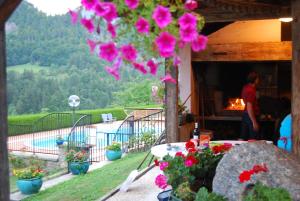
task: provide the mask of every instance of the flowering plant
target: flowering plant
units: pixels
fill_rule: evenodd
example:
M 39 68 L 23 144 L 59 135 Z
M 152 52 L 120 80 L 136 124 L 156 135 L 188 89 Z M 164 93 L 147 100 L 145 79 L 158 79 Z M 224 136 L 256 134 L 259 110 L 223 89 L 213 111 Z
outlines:
M 87 29 L 91 36 L 87 41 L 90 48 L 91 52 L 97 54 L 99 58 L 110 63 L 104 69 L 117 80 L 121 79 L 119 73 L 122 63 L 131 66 L 143 74 L 149 73 L 155 76 L 162 59 L 168 58 L 166 65 L 170 70 L 171 66 L 177 67 L 181 62 L 177 53 L 179 49 L 184 47 L 185 45 L 190 44 L 193 51 L 200 51 L 206 48 L 207 38 L 199 33 L 204 25 L 204 18 L 199 14 L 193 11 L 198 7 L 197 0 L 191 0 L 182 1 L 174 0 L 146 0 L 142 1 L 138 0 L 113 0 L 109 2 L 98 0 L 81 0 L 82 7 L 77 11 L 70 11 L 72 23 L 76 23 L 79 17 L 78 13 L 81 13 L 80 20 L 81 25 Z M 167 72 L 165 77 L 161 78 L 162 81 L 176 83 L 176 80 Z
M 117 142 L 111 142 L 113 143 L 105 148 L 108 150 L 117 151 L 121 151 L 121 144 Z
M 28 167 L 30 168 L 19 169 L 15 169 L 13 170 L 13 174 L 19 179 L 26 179 L 41 178 L 43 177 L 45 172 L 41 169 L 36 167 Z
M 169 185 L 171 185 L 173 190 L 181 199 L 186 200 L 192 200 L 196 197 L 196 192 L 202 187 L 206 187 L 210 192 L 212 189 L 212 181 L 215 174 L 216 167 L 226 151 L 230 149 L 231 145 L 216 145 L 224 148 L 217 148 L 223 151 L 213 152 L 214 148 L 210 148 L 208 147 L 202 150 L 198 150 L 193 141 L 189 141 L 185 144 L 186 148 L 187 154 L 181 152 L 177 152 L 174 157 L 168 155 L 164 157 L 162 161 L 158 162 L 156 159 L 155 164 L 160 167 L 164 174 L 165 175 L 161 174 L 157 176 L 155 181 L 156 185 L 163 189 L 164 189 Z M 193 192 L 188 198 L 184 198 L 186 194 L 182 196 L 182 188 L 189 190 L 183 192 Z
M 81 162 L 79 163 L 85 162 L 87 161 L 89 156 L 87 152 L 84 150 L 77 151 L 73 150 L 68 151 L 65 158 L 67 162 Z

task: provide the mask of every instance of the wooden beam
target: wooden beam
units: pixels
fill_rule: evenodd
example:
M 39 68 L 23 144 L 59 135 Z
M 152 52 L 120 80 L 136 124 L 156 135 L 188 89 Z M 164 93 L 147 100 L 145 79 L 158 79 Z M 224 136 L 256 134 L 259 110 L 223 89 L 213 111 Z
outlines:
M 8 201 L 9 199 L 9 174 L 8 161 L 7 140 L 7 94 L 6 89 L 7 91 L 6 84 L 6 65 L 5 42 L 5 36 L 4 23 L 0 25 L 0 200 L 3 201 Z
M 10 16 L 21 2 L 23 1 L 21 0 L 2 0 L 2 4 L 0 0 L 0 14 L 1 12 L 0 19 L 0 24 L 4 24 L 8 19 Z
M 243 20 L 271 19 L 291 16 L 291 9 L 289 5 L 279 5 L 268 3 L 262 3 L 254 1 L 248 1 L 240 0 L 242 1 L 230 0 L 198 0 L 201 5 L 197 11 L 205 17 L 205 22 L 227 22 Z
M 279 61 L 277 60 L 286 61 L 290 61 L 292 57 L 292 53 L 291 42 L 259 42 L 255 43 L 242 43 L 220 44 L 214 44 L 208 45 L 206 50 L 202 52 L 197 53 L 193 53 L 192 58 L 193 61 Z
M 293 52 L 292 71 L 292 132 L 293 152 L 299 156 L 300 158 L 300 78 L 299 80 L 300 74 L 300 0 L 293 0 L 292 3 L 292 11 L 293 19 L 294 19 L 292 23 L 292 41 Z
M 179 138 L 178 129 L 178 84 L 167 83 L 165 84 L 166 94 L 166 101 L 165 103 L 166 107 L 165 118 L 166 124 L 166 128 L 167 142 L 170 143 L 174 142 L 178 142 Z M 175 66 L 170 69 L 166 69 L 172 76 L 172 77 L 176 79 L 178 83 L 178 70 Z

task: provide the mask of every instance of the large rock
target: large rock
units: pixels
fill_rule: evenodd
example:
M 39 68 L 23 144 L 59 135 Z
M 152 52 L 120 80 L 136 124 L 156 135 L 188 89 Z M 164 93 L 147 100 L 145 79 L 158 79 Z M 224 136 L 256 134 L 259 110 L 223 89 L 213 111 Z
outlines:
M 213 182 L 213 191 L 226 197 L 231 201 L 240 201 L 247 183 L 240 183 L 239 178 L 239 174 L 243 171 L 252 169 L 254 165 L 265 163 L 269 170 L 267 173 L 259 173 L 251 177 L 250 183 L 255 183 L 257 180 L 266 185 L 274 187 L 281 187 L 289 191 L 294 201 L 300 201 L 300 163 L 299 158 L 284 151 L 271 144 L 268 144 L 263 141 L 248 143 L 236 146 L 229 151 L 222 159 L 218 165 Z

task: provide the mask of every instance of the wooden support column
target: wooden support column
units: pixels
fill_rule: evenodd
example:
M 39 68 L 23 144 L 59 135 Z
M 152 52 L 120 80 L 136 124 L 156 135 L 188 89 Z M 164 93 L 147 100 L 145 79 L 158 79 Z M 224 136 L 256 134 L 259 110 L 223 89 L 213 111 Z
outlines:
M 0 23 L 0 200 L 3 201 L 8 201 L 9 199 L 9 174 L 8 161 L 7 140 L 7 100 L 6 73 L 6 65 L 5 42 L 5 36 L 4 23 Z
M 293 58 L 292 65 L 292 132 L 293 152 L 299 156 L 300 158 L 300 0 L 292 0 L 292 16 L 294 20 L 293 19 L 292 26 L 292 46 L 293 52 L 292 56 Z
M 178 70 L 176 67 L 172 67 L 169 72 L 172 76 L 173 78 L 177 80 L 177 84 L 175 84 L 167 82 L 165 85 L 165 89 L 166 99 L 165 103 L 166 107 L 165 116 L 165 120 L 167 140 L 168 143 L 177 142 L 179 138 L 178 133 L 178 106 L 177 108 L 178 102 Z

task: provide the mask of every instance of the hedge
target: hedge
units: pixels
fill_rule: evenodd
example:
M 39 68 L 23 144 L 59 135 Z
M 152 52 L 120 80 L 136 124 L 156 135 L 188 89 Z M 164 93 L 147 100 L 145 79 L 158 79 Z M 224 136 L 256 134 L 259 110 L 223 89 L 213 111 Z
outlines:
M 57 118 L 46 118 L 43 120 L 42 118 L 48 115 L 52 116 L 55 114 L 51 115 L 46 113 L 34 114 L 30 115 L 8 116 L 8 132 L 9 136 L 19 135 L 27 133 L 31 133 L 35 131 L 41 131 L 53 130 L 61 128 L 71 127 L 73 119 L 72 118 L 71 112 L 65 112 L 63 117 L 57 124 Z M 105 109 L 87 110 L 82 110 L 76 111 L 75 122 L 84 114 L 91 115 L 91 123 L 94 124 L 102 122 L 101 114 L 107 113 L 111 113 L 117 120 L 122 120 L 126 118 L 126 114 L 123 108 L 109 108 Z M 35 130 L 32 125 L 36 124 Z

